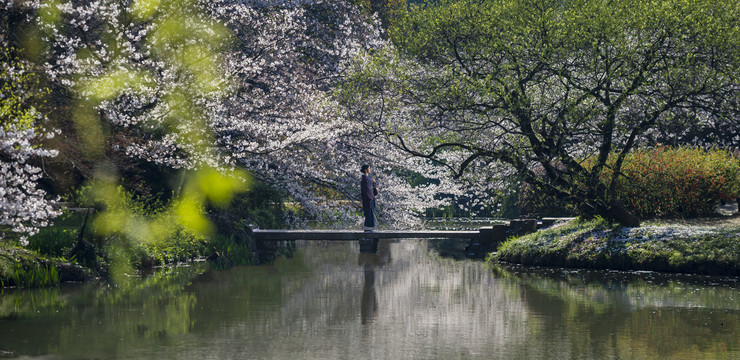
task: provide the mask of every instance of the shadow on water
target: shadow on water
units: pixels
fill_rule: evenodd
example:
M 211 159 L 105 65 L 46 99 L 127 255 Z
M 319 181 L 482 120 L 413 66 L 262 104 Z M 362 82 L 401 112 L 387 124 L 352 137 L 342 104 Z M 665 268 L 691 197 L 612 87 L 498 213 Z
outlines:
M 440 256 L 446 258 L 450 258 L 458 260 L 462 260 L 467 259 L 466 254 L 466 249 L 469 243 L 469 240 L 455 239 L 433 239 L 428 241 L 429 248 L 434 251 Z

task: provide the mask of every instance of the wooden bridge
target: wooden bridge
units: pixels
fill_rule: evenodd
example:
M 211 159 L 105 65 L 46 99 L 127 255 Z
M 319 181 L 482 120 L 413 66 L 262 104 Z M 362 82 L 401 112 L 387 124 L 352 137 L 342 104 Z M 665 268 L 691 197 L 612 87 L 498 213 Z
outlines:
M 261 262 L 271 262 L 280 241 L 307 240 L 340 241 L 359 241 L 361 252 L 375 252 L 379 239 L 464 239 L 469 241 L 466 250 L 466 255 L 474 257 L 482 255 L 495 250 L 498 245 L 510 236 L 520 235 L 536 231 L 540 227 L 548 226 L 558 219 L 548 218 L 540 221 L 533 219 L 524 219 L 512 220 L 504 224 L 483 227 L 476 230 L 453 231 L 443 230 L 383 230 L 368 232 L 357 230 L 253 230 L 252 234 L 256 240 L 257 252 Z
M 345 241 L 369 239 L 446 239 L 454 238 L 457 239 L 480 239 L 480 230 L 468 231 L 449 231 L 427 230 L 418 231 L 400 230 L 385 230 L 370 232 L 347 230 L 253 230 L 254 240 L 262 241 L 314 240 L 337 241 Z
M 546 227 L 560 219 L 571 219 L 569 218 L 544 218 L 540 221 L 533 219 L 521 219 L 511 220 L 502 224 L 479 228 L 478 230 L 466 230 L 462 231 L 446 230 L 382 230 L 370 232 L 366 232 L 359 230 L 265 230 L 259 229 L 253 230 L 253 237 L 258 241 L 320 240 L 331 241 L 347 241 L 367 239 L 466 239 L 480 241 L 501 241 L 512 235 L 519 235 L 536 231 L 539 227 Z

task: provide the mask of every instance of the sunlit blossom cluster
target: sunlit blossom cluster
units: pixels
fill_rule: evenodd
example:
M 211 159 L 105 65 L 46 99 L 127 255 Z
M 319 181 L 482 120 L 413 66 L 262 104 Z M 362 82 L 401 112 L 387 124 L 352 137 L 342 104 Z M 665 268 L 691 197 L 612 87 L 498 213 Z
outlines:
M 13 232 L 30 235 L 38 232 L 38 228 L 47 226 L 50 220 L 61 213 L 53 207 L 55 201 L 48 199 L 46 192 L 38 188 L 37 182 L 42 176 L 42 169 L 29 163 L 32 158 L 56 156 L 56 151 L 39 148 L 32 145 L 36 140 L 38 135 L 34 129 L 16 129 L 11 127 L 7 129 L 0 128 L 0 210 L 0 226 L 8 226 Z M 0 239 L 5 235 L 0 233 Z M 26 237 L 21 237 L 23 243 Z

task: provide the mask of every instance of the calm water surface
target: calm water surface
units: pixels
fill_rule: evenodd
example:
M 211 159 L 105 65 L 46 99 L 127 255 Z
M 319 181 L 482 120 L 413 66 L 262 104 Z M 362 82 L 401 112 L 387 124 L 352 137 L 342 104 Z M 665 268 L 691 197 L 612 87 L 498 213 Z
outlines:
M 93 359 L 545 359 L 637 359 L 660 358 L 683 359 L 740 359 L 740 285 L 738 279 L 671 275 L 498 266 L 492 267 L 479 262 L 443 258 L 424 241 L 380 242 L 378 254 L 359 254 L 358 243 L 300 243 L 294 258 L 280 260 L 273 266 L 241 267 L 223 271 L 207 271 L 204 265 L 167 269 L 147 277 L 131 279 L 117 286 L 83 285 L 28 291 L 5 289 L 0 297 L 0 358 Z

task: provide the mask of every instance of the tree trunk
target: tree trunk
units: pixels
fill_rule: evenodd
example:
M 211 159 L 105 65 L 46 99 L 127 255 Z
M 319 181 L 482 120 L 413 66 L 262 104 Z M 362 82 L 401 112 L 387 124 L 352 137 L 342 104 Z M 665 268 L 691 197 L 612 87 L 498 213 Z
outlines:
M 640 227 L 640 219 L 636 216 L 629 212 L 625 207 L 620 204 L 609 204 L 609 206 L 605 208 L 600 209 L 602 214 L 606 219 L 618 222 L 622 225 L 630 227 Z

